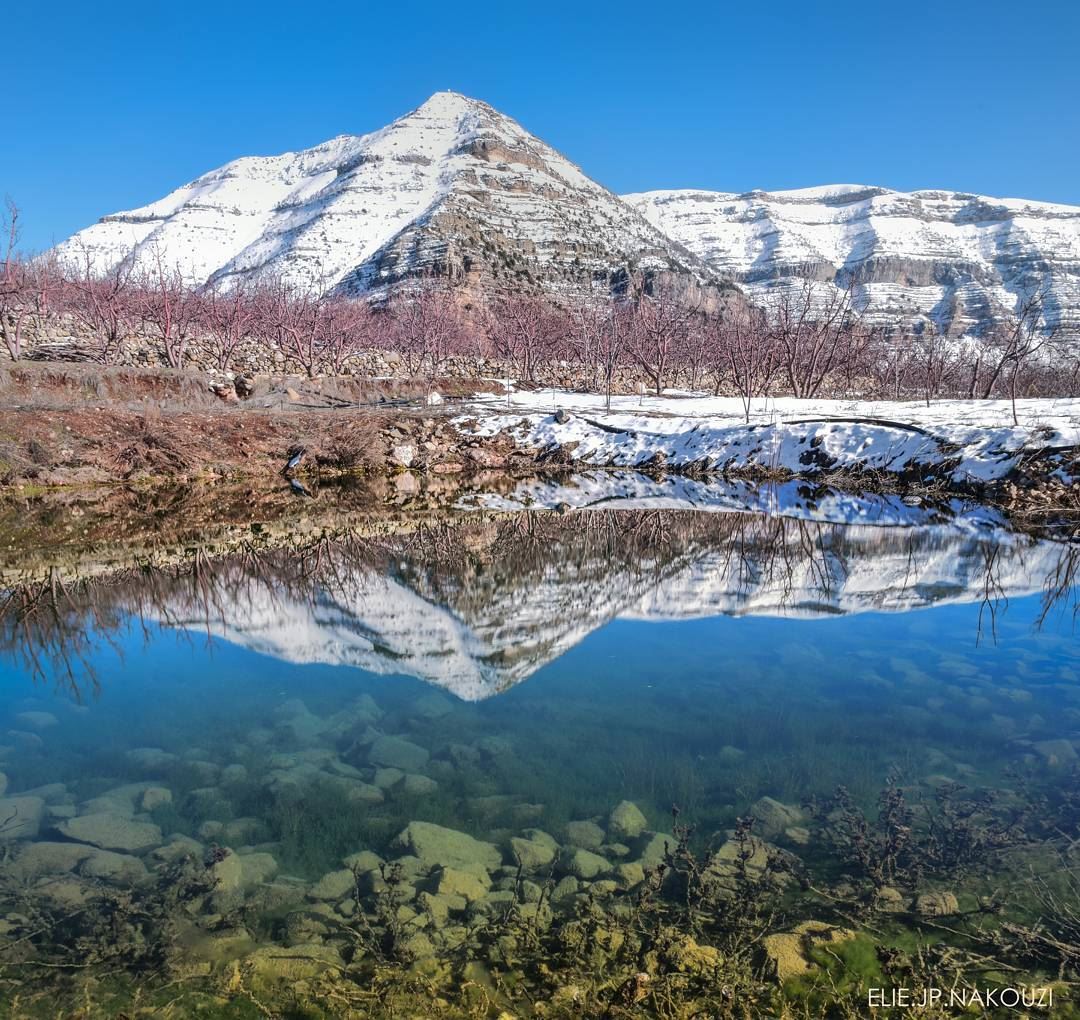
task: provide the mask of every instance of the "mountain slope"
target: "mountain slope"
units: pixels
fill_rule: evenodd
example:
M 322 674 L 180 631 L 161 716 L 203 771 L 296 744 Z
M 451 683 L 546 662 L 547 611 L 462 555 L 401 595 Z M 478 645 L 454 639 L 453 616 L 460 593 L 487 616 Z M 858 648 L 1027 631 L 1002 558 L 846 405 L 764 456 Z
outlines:
M 629 206 L 584 175 L 576 166 L 489 105 L 444 91 L 387 127 L 365 136 L 344 135 L 310 149 L 278 156 L 242 158 L 207 174 L 144 208 L 108 216 L 59 246 L 62 257 L 81 260 L 87 251 L 100 268 L 130 257 L 146 266 L 160 255 L 198 283 L 242 276 L 279 276 L 296 283 L 353 292 L 374 291 L 433 268 L 466 283 L 544 287 L 555 290 L 588 286 L 592 273 L 603 277 L 627 267 L 674 271 L 700 281 L 710 275 L 697 259 L 671 242 Z
M 1046 288 L 1046 321 L 1072 328 L 1080 328 L 1080 207 L 939 191 L 900 192 L 856 185 L 838 185 L 789 191 L 738 194 L 704 191 L 655 191 L 622 196 L 657 227 L 700 257 L 719 275 L 739 282 L 753 300 L 760 302 L 805 276 L 842 285 L 853 279 L 858 303 L 876 318 L 932 316 L 956 335 L 979 333 L 1016 307 L 1018 298 Z

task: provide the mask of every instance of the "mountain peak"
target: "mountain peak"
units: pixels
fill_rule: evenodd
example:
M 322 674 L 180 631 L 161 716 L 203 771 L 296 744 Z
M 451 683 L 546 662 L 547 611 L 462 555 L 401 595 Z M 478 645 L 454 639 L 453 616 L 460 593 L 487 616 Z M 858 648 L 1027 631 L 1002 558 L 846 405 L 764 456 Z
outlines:
M 164 255 L 196 283 L 265 277 L 342 293 L 384 292 L 411 277 L 433 271 L 482 290 L 591 290 L 595 277 L 611 279 L 631 269 L 665 269 L 703 281 L 711 277 L 703 265 L 646 221 L 641 214 L 583 174 L 573 163 L 487 104 L 453 91 L 440 91 L 390 125 L 363 136 L 344 135 L 306 150 L 269 157 L 244 157 L 206 174 L 147 207 L 108 216 L 61 245 L 57 254 L 81 263 L 86 251 L 102 270 L 127 259 L 138 265 Z

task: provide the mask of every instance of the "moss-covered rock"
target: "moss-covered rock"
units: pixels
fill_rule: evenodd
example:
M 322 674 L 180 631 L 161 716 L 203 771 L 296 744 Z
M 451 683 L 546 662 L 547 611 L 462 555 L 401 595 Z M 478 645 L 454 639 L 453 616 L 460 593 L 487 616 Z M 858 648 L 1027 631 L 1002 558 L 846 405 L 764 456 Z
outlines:
M 609 838 L 614 841 L 631 840 L 636 839 L 647 827 L 647 820 L 642 812 L 634 803 L 624 800 L 613 809 L 608 819 L 607 830 Z
M 474 872 L 481 871 L 486 873 L 502 864 L 502 854 L 496 845 L 475 839 L 467 834 L 427 822 L 413 821 L 394 839 L 394 845 L 415 856 L 429 870 L 436 867 L 443 866 Z

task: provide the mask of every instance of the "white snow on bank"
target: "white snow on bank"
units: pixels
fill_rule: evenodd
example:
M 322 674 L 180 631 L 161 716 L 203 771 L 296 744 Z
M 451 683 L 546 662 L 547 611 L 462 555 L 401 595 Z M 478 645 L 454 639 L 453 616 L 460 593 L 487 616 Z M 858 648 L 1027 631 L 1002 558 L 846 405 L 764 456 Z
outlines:
M 477 413 L 457 419 L 464 432 L 487 436 L 507 431 L 519 445 L 541 450 L 574 444 L 569 457 L 583 465 L 634 467 L 662 452 L 670 466 L 697 464 L 712 471 L 759 467 L 812 476 L 826 470 L 853 469 L 901 473 L 909 469 L 943 465 L 954 483 L 985 483 L 1006 477 L 1023 456 L 1051 447 L 1080 446 L 1080 399 L 1018 401 L 1016 426 L 1009 401 L 941 401 L 932 403 L 771 398 L 754 401 L 747 426 L 740 399 L 669 392 L 663 396 L 615 397 L 608 413 L 603 396 L 545 390 L 507 396 L 479 395 L 472 404 Z M 555 420 L 554 409 L 569 411 L 571 419 L 561 424 Z

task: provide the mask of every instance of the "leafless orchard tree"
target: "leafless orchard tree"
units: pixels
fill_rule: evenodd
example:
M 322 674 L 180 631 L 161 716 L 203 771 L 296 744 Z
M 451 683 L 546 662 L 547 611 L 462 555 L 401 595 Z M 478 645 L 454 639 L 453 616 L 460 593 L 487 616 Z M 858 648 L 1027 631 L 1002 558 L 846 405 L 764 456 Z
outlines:
M 668 277 L 658 277 L 649 286 L 640 278 L 631 283 L 631 299 L 633 311 L 632 329 L 628 339 L 628 351 L 648 378 L 657 396 L 662 395 L 673 360 L 677 357 L 692 322 L 698 313 L 698 302 L 686 298 Z

